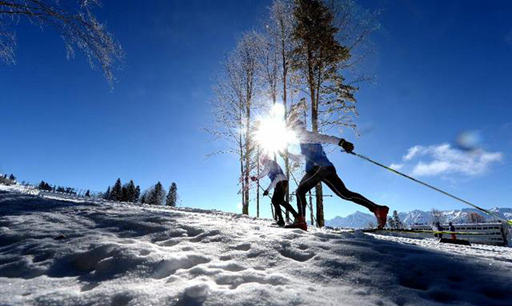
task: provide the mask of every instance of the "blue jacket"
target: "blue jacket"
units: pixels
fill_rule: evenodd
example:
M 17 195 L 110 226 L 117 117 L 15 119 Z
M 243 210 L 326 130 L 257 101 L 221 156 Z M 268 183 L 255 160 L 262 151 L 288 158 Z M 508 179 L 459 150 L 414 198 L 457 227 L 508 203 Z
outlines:
M 306 173 L 312 170 L 314 166 L 323 166 L 321 167 L 330 166 L 334 166 L 329 160 L 326 155 L 321 144 L 317 143 L 300 143 L 301 153 L 304 157 L 306 162 L 305 168 L 306 166 Z

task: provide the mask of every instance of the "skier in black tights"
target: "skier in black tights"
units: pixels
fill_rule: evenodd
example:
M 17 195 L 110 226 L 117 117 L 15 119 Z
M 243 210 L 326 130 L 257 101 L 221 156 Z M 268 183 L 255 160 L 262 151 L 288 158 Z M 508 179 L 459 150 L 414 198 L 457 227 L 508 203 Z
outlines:
M 295 132 L 300 143 L 301 152 L 302 156 L 291 154 L 289 152 L 289 157 L 297 161 L 305 158 L 306 166 L 306 173 L 299 184 L 296 192 L 299 217 L 295 223 L 286 227 L 297 228 L 307 230 L 307 225 L 305 217 L 306 203 L 306 193 L 313 188 L 319 183 L 323 182 L 337 195 L 343 199 L 351 201 L 366 207 L 376 216 L 378 223 L 378 228 L 381 229 L 385 226 L 389 209 L 387 206 L 378 205 L 361 195 L 347 189 L 343 182 L 338 176 L 334 166 L 327 157 L 322 147 L 321 143 L 327 143 L 339 145 L 347 152 L 352 152 L 355 146 L 344 139 L 307 131 L 303 122 L 299 120 L 294 120 L 288 124 Z
M 265 196 L 269 194 L 269 190 L 275 187 L 271 201 L 274 207 L 276 216 L 278 219 L 277 224 L 281 227 L 285 226 L 285 222 L 283 218 L 281 210 L 281 205 L 292 214 L 296 221 L 299 216 L 298 214 L 289 203 L 285 201 L 285 196 L 287 192 L 288 188 L 288 181 L 281 168 L 278 163 L 271 159 L 265 154 L 263 154 L 260 159 L 260 161 L 264 167 L 258 178 L 252 175 L 251 180 L 256 181 L 262 178 L 267 175 L 271 181 L 270 185 L 264 191 L 263 195 Z

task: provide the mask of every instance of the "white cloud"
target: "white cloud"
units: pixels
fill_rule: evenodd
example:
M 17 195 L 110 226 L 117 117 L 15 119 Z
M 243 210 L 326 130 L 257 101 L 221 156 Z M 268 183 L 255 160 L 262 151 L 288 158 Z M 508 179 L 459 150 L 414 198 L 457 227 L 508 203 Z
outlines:
M 424 148 L 421 146 L 415 146 L 409 149 L 407 154 L 403 157 L 403 160 L 406 161 L 410 160 L 415 157 L 416 154 Z
M 392 163 L 389 167 L 395 170 L 399 170 L 403 168 L 404 164 L 398 164 Z
M 450 144 L 445 143 L 431 146 L 415 146 L 409 149 L 406 155 L 403 156 L 403 163 L 399 164 L 392 164 L 390 168 L 397 169 L 408 168 L 413 176 L 435 176 L 458 175 L 468 177 L 478 176 L 487 172 L 492 164 L 499 162 L 503 160 L 503 154 L 500 152 L 488 152 L 482 149 L 470 151 L 463 151 L 452 147 Z

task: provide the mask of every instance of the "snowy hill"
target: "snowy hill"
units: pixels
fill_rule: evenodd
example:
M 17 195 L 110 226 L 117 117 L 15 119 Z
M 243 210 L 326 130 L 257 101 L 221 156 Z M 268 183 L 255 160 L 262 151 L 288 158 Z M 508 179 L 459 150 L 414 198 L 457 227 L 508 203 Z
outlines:
M 416 245 L 410 240 L 351 232 L 336 233 L 326 230 L 312 230 L 308 232 L 271 227 L 269 220 L 256 219 L 234 214 L 193 209 L 174 209 L 163 207 L 50 199 L 22 193 L 0 191 L 0 305 L 376 305 L 439 305 L 443 304 L 478 305 L 509 305 L 512 295 L 512 256 L 509 248 L 491 247 L 464 247 L 438 244 L 434 239 L 422 240 L 423 245 Z
M 374 215 L 358 212 L 355 213 L 342 218 L 338 216 L 333 219 L 324 221 L 327 226 L 345 228 L 366 228 L 370 222 L 376 223 Z M 496 218 L 483 213 L 476 209 L 470 208 L 465 208 L 461 210 L 457 210 L 443 211 L 442 213 L 444 222 L 464 223 L 470 213 L 477 213 L 483 216 L 488 221 L 495 220 Z M 430 224 L 432 221 L 431 211 L 414 210 L 409 212 L 399 212 L 398 215 L 401 221 L 408 226 L 415 224 Z M 508 220 L 512 220 L 512 208 L 494 208 L 490 210 L 496 213 L 501 217 Z

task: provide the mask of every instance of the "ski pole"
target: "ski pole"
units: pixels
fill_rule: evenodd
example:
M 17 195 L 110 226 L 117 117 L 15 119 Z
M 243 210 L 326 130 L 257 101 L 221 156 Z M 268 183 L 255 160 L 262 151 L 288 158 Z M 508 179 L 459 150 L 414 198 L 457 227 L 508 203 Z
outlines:
M 467 201 L 449 193 L 431 185 L 412 177 L 405 174 L 396 170 L 386 166 L 367 157 L 357 153 L 353 152 L 349 152 L 345 151 L 346 152 L 353 155 L 386 169 L 394 173 L 409 179 L 413 181 L 443 194 L 461 202 L 471 206 L 489 215 L 496 217 L 501 220 L 506 222 L 510 225 L 512 225 L 512 220 L 508 220 L 504 219 L 498 215 L 490 211 L 480 207 Z

